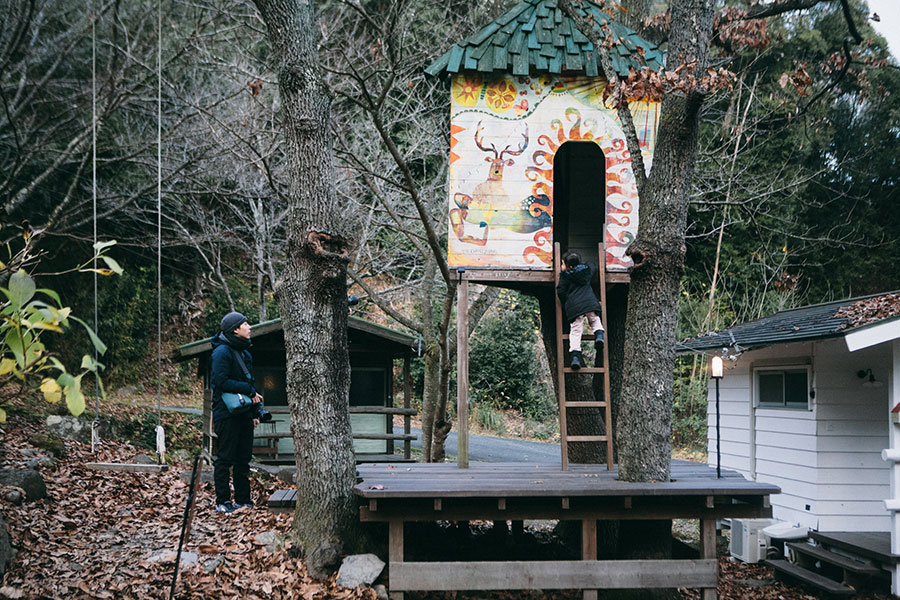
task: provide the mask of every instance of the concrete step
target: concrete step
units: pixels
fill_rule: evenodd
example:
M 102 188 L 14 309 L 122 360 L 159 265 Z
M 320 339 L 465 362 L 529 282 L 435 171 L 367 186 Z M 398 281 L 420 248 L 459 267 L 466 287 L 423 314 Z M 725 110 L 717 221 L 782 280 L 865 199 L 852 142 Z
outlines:
M 880 574 L 881 570 L 873 565 L 861 562 L 830 551 L 825 549 L 820 546 L 816 546 L 806 543 L 786 543 L 787 547 L 796 552 L 826 563 L 833 565 L 851 573 L 862 575 L 871 576 Z
M 827 593 L 833 596 L 839 596 L 848 597 L 856 594 L 856 590 L 842 583 L 833 580 L 798 566 L 785 560 L 765 560 L 765 564 L 775 569 L 777 575 L 786 575 L 809 586 Z

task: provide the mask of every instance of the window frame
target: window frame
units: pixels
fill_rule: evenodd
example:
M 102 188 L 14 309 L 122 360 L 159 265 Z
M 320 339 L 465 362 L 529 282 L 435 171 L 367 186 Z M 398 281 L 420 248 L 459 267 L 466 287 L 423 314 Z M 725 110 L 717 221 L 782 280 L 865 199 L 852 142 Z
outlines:
M 808 412 L 813 410 L 812 398 L 811 395 L 813 389 L 812 382 L 812 368 L 811 364 L 795 363 L 786 364 L 759 366 L 753 367 L 754 406 L 759 409 L 802 411 Z M 783 393 L 781 404 L 770 402 L 764 402 L 761 397 L 760 373 L 769 372 L 779 372 L 785 374 L 793 371 L 804 371 L 806 374 L 806 383 L 805 406 L 800 406 L 798 402 L 789 404 L 787 399 Z

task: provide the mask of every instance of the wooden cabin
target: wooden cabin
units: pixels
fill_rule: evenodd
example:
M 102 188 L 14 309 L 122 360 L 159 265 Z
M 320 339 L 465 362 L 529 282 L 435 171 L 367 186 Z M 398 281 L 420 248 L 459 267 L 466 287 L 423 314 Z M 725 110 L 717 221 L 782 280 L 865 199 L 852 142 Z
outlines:
M 410 417 L 417 412 L 410 407 L 411 395 L 409 372 L 410 360 L 418 345 L 417 338 L 351 315 L 348 319 L 348 333 L 351 373 L 350 396 L 350 417 L 357 460 L 370 462 L 411 460 L 410 442 L 417 437 L 410 433 Z M 273 415 L 273 422 L 257 427 L 254 455 L 269 462 L 293 462 L 293 441 L 290 431 L 286 378 L 286 362 L 283 330 L 280 318 L 252 326 L 253 367 L 258 389 L 265 399 L 265 406 Z M 173 358 L 177 361 L 198 359 L 198 374 L 204 382 L 204 419 L 203 442 L 205 448 L 213 455 L 215 434 L 212 429 L 210 375 L 211 337 L 183 345 L 177 349 Z M 394 378 L 394 362 L 402 358 L 404 374 L 403 406 L 395 408 L 393 397 L 397 390 Z M 393 434 L 393 415 L 401 415 L 404 419 L 404 432 Z M 403 442 L 403 455 L 394 455 L 395 441 Z

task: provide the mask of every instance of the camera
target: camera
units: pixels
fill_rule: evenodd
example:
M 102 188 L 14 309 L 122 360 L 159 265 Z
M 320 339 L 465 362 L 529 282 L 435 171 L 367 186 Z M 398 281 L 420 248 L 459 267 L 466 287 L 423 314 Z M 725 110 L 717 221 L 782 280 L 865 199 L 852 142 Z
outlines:
M 261 403 L 258 406 L 258 417 L 259 421 L 264 423 L 272 421 L 273 417 L 272 413 L 266 410 Z

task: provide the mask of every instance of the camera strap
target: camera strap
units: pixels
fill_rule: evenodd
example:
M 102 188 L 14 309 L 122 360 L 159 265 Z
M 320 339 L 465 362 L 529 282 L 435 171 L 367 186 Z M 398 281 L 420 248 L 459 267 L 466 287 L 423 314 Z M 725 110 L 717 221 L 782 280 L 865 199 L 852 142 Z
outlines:
M 239 351 L 233 348 L 231 348 L 234 356 L 242 370 L 247 381 L 253 383 L 254 379 L 247 368 Z

